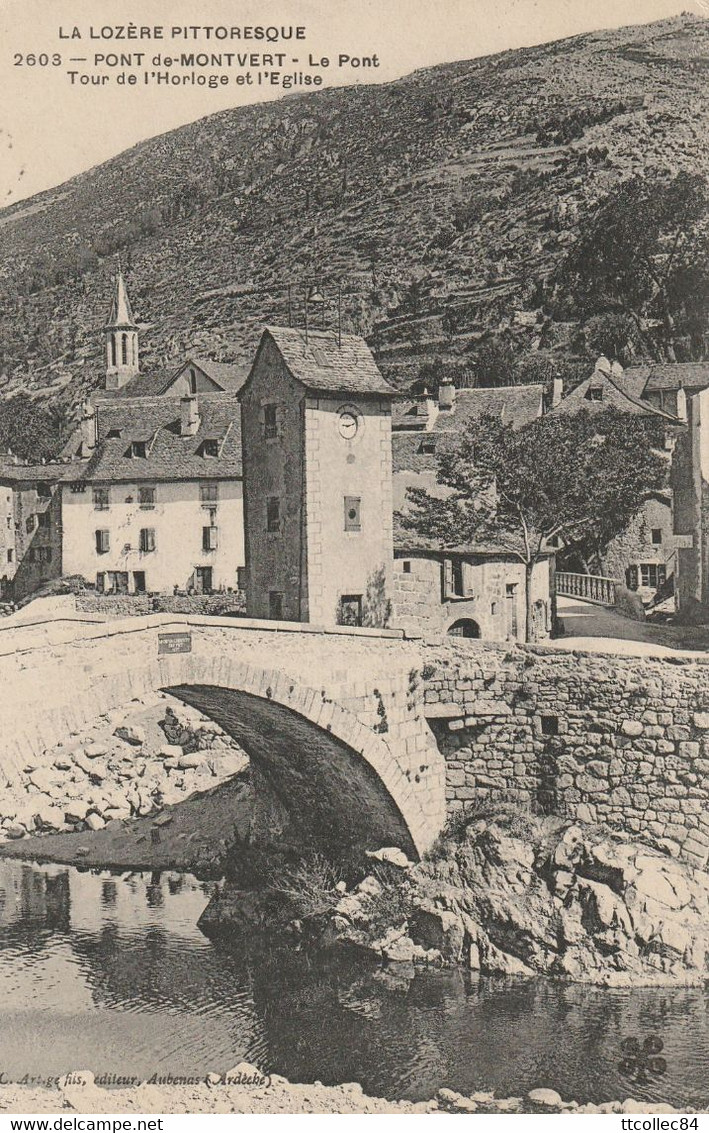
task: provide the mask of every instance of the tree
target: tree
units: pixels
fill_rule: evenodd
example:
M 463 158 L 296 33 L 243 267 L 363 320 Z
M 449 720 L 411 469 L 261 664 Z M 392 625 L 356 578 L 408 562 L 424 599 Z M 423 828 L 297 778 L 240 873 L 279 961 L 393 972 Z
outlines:
M 707 183 L 701 175 L 681 172 L 672 177 L 661 171 L 624 180 L 581 221 L 581 234 L 562 267 L 561 279 L 588 314 L 610 311 L 626 312 L 633 320 L 639 339 L 647 353 L 656 360 L 675 361 L 677 340 L 696 329 L 696 293 L 706 294 L 709 287 L 709 245 L 705 225 L 709 210 Z M 659 342 L 646 333 L 654 321 L 658 324 Z
M 627 526 L 649 495 L 664 488 L 668 477 L 667 456 L 661 451 L 664 439 L 663 426 L 658 419 L 606 409 L 598 413 L 556 414 L 544 416 L 517 430 L 493 417 L 482 418 L 468 434 L 438 455 L 437 480 L 443 491 L 436 496 L 419 487 L 406 490 L 410 508 L 399 516 L 400 523 L 446 551 L 492 541 L 525 564 L 526 637 L 528 641 L 532 623 L 531 582 L 535 566 L 544 555 L 549 541 L 557 536 L 576 547 L 595 549 L 596 554 Z
M 483 387 L 503 386 L 516 384 L 517 369 L 515 352 L 511 346 L 499 338 L 493 337 L 482 342 L 477 348 L 472 358 L 472 365 L 477 385 Z

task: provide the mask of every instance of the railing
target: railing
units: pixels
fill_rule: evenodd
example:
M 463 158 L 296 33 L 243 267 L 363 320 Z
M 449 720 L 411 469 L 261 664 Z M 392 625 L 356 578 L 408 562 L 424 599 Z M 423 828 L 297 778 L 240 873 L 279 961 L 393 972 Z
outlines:
M 570 597 L 578 597 L 587 601 L 609 606 L 615 605 L 616 587 L 622 583 L 617 579 L 578 573 L 562 572 L 557 572 L 555 578 L 556 595 Z

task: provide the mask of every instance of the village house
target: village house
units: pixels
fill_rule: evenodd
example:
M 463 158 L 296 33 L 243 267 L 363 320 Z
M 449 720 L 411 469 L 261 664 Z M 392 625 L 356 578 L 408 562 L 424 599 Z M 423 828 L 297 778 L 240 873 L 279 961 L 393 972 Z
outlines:
M 393 559 L 392 512 L 391 403 L 396 391 L 383 378 L 366 343 L 358 336 L 271 326 L 264 331 L 250 375 L 241 394 L 244 459 L 244 498 L 248 568 L 246 594 L 248 616 L 315 623 L 381 626 L 387 624 L 388 583 Z
M 688 617 L 704 622 L 709 621 L 709 385 L 687 397 L 687 428 L 676 444 L 672 458 L 675 534 L 678 541 L 677 603 L 679 611 Z
M 682 385 L 682 364 L 662 366 L 638 366 L 625 370 L 617 363 L 600 356 L 591 375 L 552 408 L 552 413 L 599 412 L 610 407 L 629 414 L 656 417 L 665 425 L 665 443 L 668 459 L 668 480 L 666 489 L 650 496 L 625 530 L 610 542 L 602 553 L 601 572 L 606 577 L 618 579 L 648 602 L 674 585 L 678 570 L 678 550 L 683 541 L 676 533 L 673 514 L 673 489 L 670 480 L 670 454 L 677 439 L 686 428 L 686 395 Z M 585 573 L 589 564 L 571 559 L 564 561 L 564 569 Z
M 392 622 L 410 631 L 498 640 L 524 640 L 526 623 L 526 583 L 524 562 L 508 547 L 488 543 L 442 549 L 395 524 L 395 558 L 391 584 Z M 419 487 L 434 495 L 440 490 L 436 479 L 437 455 L 467 433 L 473 423 L 491 415 L 518 428 L 540 417 L 544 411 L 544 386 L 538 385 L 456 389 L 451 383 L 441 383 L 437 397 L 400 398 L 393 406 L 393 488 L 395 512 L 402 513 L 407 509 L 407 488 Z M 549 548 L 533 569 L 530 595 L 532 611 L 530 638 L 543 641 L 552 632 L 553 548 Z

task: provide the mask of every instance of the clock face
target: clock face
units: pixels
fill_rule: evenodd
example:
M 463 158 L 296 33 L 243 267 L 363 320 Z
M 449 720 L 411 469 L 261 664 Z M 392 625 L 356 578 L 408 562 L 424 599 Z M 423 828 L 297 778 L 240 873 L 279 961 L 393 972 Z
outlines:
M 341 436 L 347 440 L 351 440 L 356 436 L 359 426 L 358 418 L 354 411 L 348 409 L 341 412 L 339 416 L 338 427 Z

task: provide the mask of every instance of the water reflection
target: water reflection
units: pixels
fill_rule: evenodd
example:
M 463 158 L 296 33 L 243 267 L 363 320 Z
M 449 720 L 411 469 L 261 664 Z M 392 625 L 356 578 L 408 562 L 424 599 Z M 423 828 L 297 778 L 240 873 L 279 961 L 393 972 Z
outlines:
M 709 1105 L 707 993 L 698 989 L 617 991 L 539 981 L 476 979 L 459 972 L 420 974 L 291 952 L 248 951 L 222 942 L 209 942 L 195 926 L 211 888 L 186 875 L 128 874 L 123 877 L 0 861 L 0 1025 L 6 1038 L 2 1067 L 8 1077 L 59 1074 L 73 1067 L 142 1078 L 152 1074 L 195 1075 L 228 1068 L 244 1058 L 297 1081 L 360 1081 L 368 1093 L 427 1098 L 443 1085 L 464 1091 L 492 1088 L 499 1096 L 518 1095 L 539 1084 L 549 1085 L 568 1098 L 602 1101 L 631 1095 L 699 1107 Z M 623 1038 L 660 1035 L 668 1068 L 662 1076 L 640 1084 L 619 1069 Z

